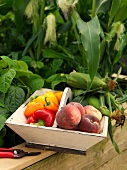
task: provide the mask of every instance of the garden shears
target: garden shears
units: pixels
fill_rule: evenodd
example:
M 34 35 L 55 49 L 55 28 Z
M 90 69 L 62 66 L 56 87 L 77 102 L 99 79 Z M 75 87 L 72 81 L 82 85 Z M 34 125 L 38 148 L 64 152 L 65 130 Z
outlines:
M 0 158 L 21 158 L 25 156 L 34 156 L 39 154 L 42 152 L 27 152 L 20 149 L 5 148 L 0 148 Z

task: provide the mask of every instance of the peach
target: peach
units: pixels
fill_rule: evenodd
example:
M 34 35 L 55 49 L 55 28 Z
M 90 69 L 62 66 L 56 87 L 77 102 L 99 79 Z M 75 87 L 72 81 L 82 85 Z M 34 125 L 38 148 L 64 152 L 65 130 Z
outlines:
M 68 129 L 77 130 L 77 126 L 79 123 L 81 119 L 81 115 L 80 111 L 76 106 L 69 103 L 70 104 L 65 105 L 67 106 L 62 107 L 60 111 L 58 111 L 56 115 L 56 119 L 57 125 L 61 128 Z
M 83 115 L 79 124 L 78 129 L 80 131 L 91 133 L 99 133 L 100 131 L 101 126 L 100 125 L 100 120 L 96 117 L 90 114 L 85 114 L 84 117 Z
M 68 103 L 71 104 L 75 106 L 80 110 L 81 115 L 82 117 L 85 113 L 84 107 L 79 103 L 77 102 L 72 102 Z
M 90 105 L 86 105 L 85 107 L 84 105 L 84 109 L 86 114 L 90 114 L 96 117 L 100 120 L 102 119 L 102 115 L 100 111 L 94 107 Z

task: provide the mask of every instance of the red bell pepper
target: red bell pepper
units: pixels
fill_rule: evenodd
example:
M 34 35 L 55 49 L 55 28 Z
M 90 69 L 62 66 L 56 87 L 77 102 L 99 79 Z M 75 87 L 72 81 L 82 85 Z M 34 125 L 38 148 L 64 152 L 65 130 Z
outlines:
M 27 123 L 27 124 L 34 123 L 36 123 L 38 121 L 34 119 L 33 115 L 29 117 L 28 116 Z
M 26 123 L 30 124 L 30 123 L 34 124 L 35 122 L 35 124 L 39 122 L 39 120 L 43 120 L 44 122 L 44 126 L 48 127 L 52 127 L 55 119 L 55 114 L 49 110 L 45 109 L 41 110 L 39 110 L 35 111 L 33 115 L 32 116 L 28 118 L 28 122 Z

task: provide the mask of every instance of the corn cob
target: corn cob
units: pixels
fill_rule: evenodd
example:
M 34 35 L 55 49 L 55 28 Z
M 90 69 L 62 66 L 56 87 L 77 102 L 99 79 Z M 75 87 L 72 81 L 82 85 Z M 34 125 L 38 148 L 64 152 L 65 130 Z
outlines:
M 98 98 L 94 96 L 90 96 L 88 100 L 88 104 L 93 106 L 94 107 L 99 110 L 101 105 L 100 100 Z
M 102 113 L 102 115 L 110 117 L 110 113 L 111 114 L 109 110 L 106 106 L 101 106 L 101 103 L 99 99 L 95 96 L 90 96 L 88 102 L 88 104 L 93 106 L 97 109 Z
M 80 89 L 86 89 L 90 86 L 91 80 L 89 74 L 82 73 L 73 71 L 73 72 L 70 73 L 67 78 L 67 84 L 72 87 Z M 108 88 L 107 84 L 101 79 L 97 77 L 94 77 L 92 84 L 91 89 L 93 89 L 101 87 L 104 88 L 102 87 L 106 88 L 106 87 Z

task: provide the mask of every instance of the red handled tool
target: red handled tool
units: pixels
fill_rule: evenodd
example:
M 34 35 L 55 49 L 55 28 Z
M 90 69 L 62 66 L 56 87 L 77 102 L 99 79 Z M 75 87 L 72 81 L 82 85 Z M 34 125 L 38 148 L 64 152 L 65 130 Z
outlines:
M 5 148 L 0 148 L 0 158 L 21 158 L 25 156 L 34 156 L 39 154 L 42 152 L 26 152 L 20 149 Z

